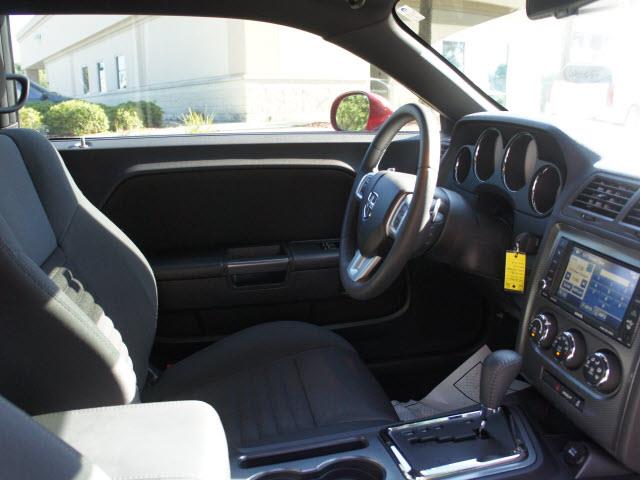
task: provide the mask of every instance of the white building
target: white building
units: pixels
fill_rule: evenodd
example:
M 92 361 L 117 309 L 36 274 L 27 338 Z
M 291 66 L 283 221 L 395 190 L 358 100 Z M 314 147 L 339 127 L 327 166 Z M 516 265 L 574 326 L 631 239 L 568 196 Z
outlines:
M 370 65 L 351 54 L 311 34 L 284 27 L 249 21 L 184 17 L 59 15 L 55 16 L 35 16 L 17 35 L 22 57 L 22 66 L 33 81 L 46 76 L 49 89 L 70 97 L 111 105 L 131 100 L 153 100 L 162 107 L 167 119 L 174 119 L 191 109 L 215 115 L 215 121 L 286 122 L 294 118 L 298 121 L 326 121 L 332 100 L 340 93 L 353 89 L 369 89 Z

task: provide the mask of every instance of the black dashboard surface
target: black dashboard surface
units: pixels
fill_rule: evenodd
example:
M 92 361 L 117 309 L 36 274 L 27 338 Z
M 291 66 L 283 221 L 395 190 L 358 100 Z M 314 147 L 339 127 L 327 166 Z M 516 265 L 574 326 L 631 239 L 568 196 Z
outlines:
M 599 255 L 606 253 L 613 258 L 639 258 L 640 246 L 640 178 L 627 157 L 613 169 L 610 153 L 597 152 L 562 129 L 548 122 L 505 114 L 477 114 L 465 117 L 455 127 L 449 148 L 442 159 L 439 182 L 441 186 L 455 191 L 466 198 L 478 209 L 492 210 L 511 224 L 514 238 L 525 231 L 538 236 L 545 248 L 529 262 L 526 295 L 511 294 L 514 303 L 520 307 L 519 349 L 524 349 L 527 376 L 540 390 L 545 391 L 543 372 L 549 371 L 581 393 L 585 403 L 576 409 L 547 391 L 546 396 L 578 426 L 607 450 L 627 465 L 637 469 L 637 462 L 632 452 L 637 450 L 637 402 L 639 387 L 635 378 L 638 362 L 638 339 L 622 346 L 579 322 L 573 322 L 552 304 L 539 299 L 538 284 L 550 256 L 550 246 L 561 231 L 580 242 L 592 245 L 592 251 Z M 583 385 L 582 369 L 571 370 L 554 368 L 540 359 L 549 352 L 531 354 L 531 343 L 526 336 L 528 320 L 542 308 L 555 313 L 558 318 L 558 332 L 569 327 L 584 332 L 589 352 L 599 348 L 608 348 L 622 359 L 624 375 L 620 388 L 612 393 L 594 393 Z M 536 172 L 548 165 L 557 170 L 561 178 L 554 205 L 542 214 L 531 207 L 531 194 Z M 522 163 L 530 162 L 529 167 L 517 172 L 514 190 L 512 179 L 505 180 L 504 169 L 509 143 L 519 136 L 528 138 L 521 143 L 526 145 L 532 137 L 536 143 L 535 156 L 529 147 L 519 149 Z M 493 161 L 493 169 L 475 163 L 484 159 L 477 151 L 484 144 L 497 145 L 495 156 L 484 155 Z M 467 176 L 456 174 L 460 166 L 460 152 L 469 149 L 472 166 L 461 170 Z M 483 140 L 488 134 L 491 142 Z
M 513 242 L 521 233 L 531 233 L 542 241 L 550 226 L 560 222 L 620 243 L 628 248 L 640 248 L 640 223 L 632 225 L 623 221 L 635 207 L 640 205 L 640 177 L 629 168 L 610 168 L 603 153 L 597 152 L 550 121 L 501 112 L 473 114 L 462 118 L 456 125 L 452 134 L 449 146 L 442 159 L 439 175 L 439 185 L 462 195 L 478 209 L 499 217 L 510 226 L 513 232 Z M 572 205 L 577 196 L 596 178 L 629 185 L 632 192 L 621 210 L 612 219 L 602 215 Z M 535 162 L 529 161 L 533 166 L 524 169 L 524 184 L 515 191 L 506 184 L 503 171 L 505 159 L 508 155 L 510 143 L 515 137 L 529 136 L 536 142 Z M 531 194 L 536 174 L 548 164 L 559 173 L 560 182 L 555 201 L 548 211 L 540 213 L 532 209 Z M 485 133 L 493 130 L 499 132 L 502 144 L 493 158 L 493 170 L 487 179 L 480 179 L 475 165 L 478 147 Z M 469 149 L 471 164 L 465 180 L 458 178 L 456 168 L 461 151 Z M 525 163 L 526 149 L 513 157 Z M 537 260 L 533 254 L 527 268 L 534 268 Z

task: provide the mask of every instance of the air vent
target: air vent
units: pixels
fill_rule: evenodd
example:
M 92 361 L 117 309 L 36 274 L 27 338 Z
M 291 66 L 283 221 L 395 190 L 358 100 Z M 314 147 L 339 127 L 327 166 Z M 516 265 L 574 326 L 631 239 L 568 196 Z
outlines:
M 613 219 L 620 213 L 628 201 L 638 189 L 638 185 L 632 184 L 601 176 L 596 176 L 590 183 L 576 198 L 572 204 L 572 206 Z
M 640 228 L 640 202 L 636 202 L 636 203 L 629 212 L 624 219 L 623 223 L 631 225 Z

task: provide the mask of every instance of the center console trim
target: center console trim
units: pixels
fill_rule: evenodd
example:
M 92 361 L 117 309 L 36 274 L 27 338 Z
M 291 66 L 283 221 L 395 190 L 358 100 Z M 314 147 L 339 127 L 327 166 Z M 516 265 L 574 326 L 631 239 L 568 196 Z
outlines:
M 629 453 L 626 444 L 629 440 L 626 433 L 629 429 L 637 431 L 637 418 L 629 406 L 632 401 L 632 390 L 637 383 L 638 365 L 640 361 L 640 343 L 637 332 L 629 347 L 601 331 L 589 323 L 579 319 L 542 294 L 540 290 L 550 286 L 545 277 L 552 261 L 553 254 L 561 238 L 565 238 L 624 264 L 640 269 L 640 255 L 637 249 L 602 235 L 587 231 L 572 224 L 559 222 L 550 226 L 543 246 L 538 255 L 539 262 L 531 279 L 530 288 L 527 294 L 527 302 L 518 337 L 518 350 L 524 358 L 523 374 L 528 381 L 562 413 L 606 450 L 628 466 L 639 462 Z M 604 349 L 615 354 L 620 362 L 620 384 L 612 392 L 603 392 L 587 384 L 581 368 L 571 370 L 550 358 L 550 354 L 534 344 L 527 335 L 527 326 L 533 317 L 541 311 L 549 311 L 557 317 L 559 332 L 576 327 L 584 336 L 587 354 Z M 561 383 L 584 400 L 578 409 L 543 381 L 545 371 L 551 373 Z
M 508 455 L 484 461 L 478 458 L 472 458 L 449 464 L 434 467 L 420 471 L 416 471 L 393 443 L 387 447 L 405 477 L 410 480 L 434 480 L 454 476 L 458 478 L 464 478 L 471 475 L 475 478 L 491 475 L 505 471 L 515 470 L 531 465 L 536 459 L 534 450 L 519 418 L 514 415 L 514 421 L 517 426 L 523 445 L 519 445 Z M 483 414 L 480 410 L 466 412 L 389 427 L 384 432 L 389 439 L 392 432 L 400 432 L 444 423 L 455 420 L 478 419 Z

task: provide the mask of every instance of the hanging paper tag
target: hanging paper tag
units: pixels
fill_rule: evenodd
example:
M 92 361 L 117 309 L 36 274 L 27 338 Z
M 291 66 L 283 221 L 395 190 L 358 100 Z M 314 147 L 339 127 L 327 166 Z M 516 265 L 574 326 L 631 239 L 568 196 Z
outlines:
M 526 254 L 521 252 L 513 251 L 506 251 L 505 267 L 504 290 L 523 293 L 525 289 L 526 261 Z

